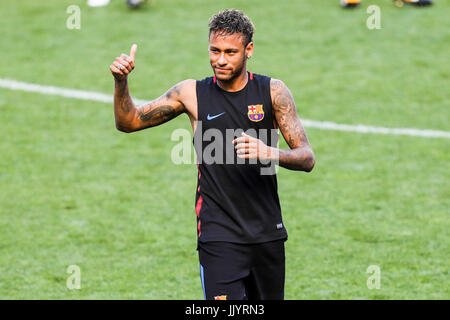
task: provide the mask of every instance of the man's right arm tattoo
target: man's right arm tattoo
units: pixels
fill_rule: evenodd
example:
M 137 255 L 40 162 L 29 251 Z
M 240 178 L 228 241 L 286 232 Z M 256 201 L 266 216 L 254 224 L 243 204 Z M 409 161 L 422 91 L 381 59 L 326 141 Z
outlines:
M 180 85 L 176 85 L 173 87 L 161 97 L 142 106 L 137 109 L 137 113 L 140 124 L 138 130 L 159 125 L 168 121 L 176 117 L 184 112 L 184 106 L 178 99 L 181 92 L 179 86 Z

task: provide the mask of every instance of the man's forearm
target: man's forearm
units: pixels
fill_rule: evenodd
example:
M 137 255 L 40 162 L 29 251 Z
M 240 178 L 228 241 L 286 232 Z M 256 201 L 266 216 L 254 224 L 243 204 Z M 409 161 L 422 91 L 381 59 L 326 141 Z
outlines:
M 117 129 L 124 131 L 131 131 L 131 124 L 134 118 L 135 118 L 136 108 L 134 104 L 130 95 L 127 80 L 123 80 L 121 81 L 115 80 L 114 103 L 114 108 L 115 120 Z
M 314 155 L 310 147 L 300 147 L 295 149 L 286 150 L 274 148 L 271 148 L 271 158 L 278 161 L 278 164 L 282 167 L 293 170 L 304 171 L 309 172 L 313 169 L 315 162 Z

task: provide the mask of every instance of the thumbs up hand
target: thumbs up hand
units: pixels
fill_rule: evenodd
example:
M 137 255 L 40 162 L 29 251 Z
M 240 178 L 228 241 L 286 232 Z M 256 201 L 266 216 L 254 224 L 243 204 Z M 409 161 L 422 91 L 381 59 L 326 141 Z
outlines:
M 135 57 L 137 49 L 137 45 L 133 44 L 130 51 L 130 55 L 122 54 L 121 53 L 120 57 L 116 57 L 115 61 L 110 65 L 110 69 L 113 75 L 116 80 L 121 81 L 126 80 L 129 73 L 131 73 L 135 66 Z

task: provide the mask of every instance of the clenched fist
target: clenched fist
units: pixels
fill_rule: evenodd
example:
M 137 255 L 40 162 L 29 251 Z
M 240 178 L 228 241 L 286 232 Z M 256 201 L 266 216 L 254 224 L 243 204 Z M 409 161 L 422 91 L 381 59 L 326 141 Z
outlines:
M 246 134 L 243 132 L 241 136 L 233 140 L 233 144 L 235 144 L 235 149 L 238 157 L 242 159 L 254 159 L 256 158 L 260 160 L 278 160 L 278 150 L 267 145 L 262 141 L 258 139 Z
M 135 65 L 134 62 L 137 49 L 137 45 L 133 44 L 130 51 L 130 55 L 122 54 L 118 57 L 115 60 L 110 66 L 110 69 L 113 75 L 116 80 L 121 81 L 126 80 L 129 73 L 133 70 Z

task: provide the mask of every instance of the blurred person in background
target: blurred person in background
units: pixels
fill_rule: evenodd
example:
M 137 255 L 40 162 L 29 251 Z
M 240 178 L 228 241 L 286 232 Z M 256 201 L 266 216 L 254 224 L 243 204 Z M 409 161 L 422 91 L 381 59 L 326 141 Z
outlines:
M 402 6 L 404 3 L 413 5 L 422 6 L 430 5 L 434 2 L 431 0 L 394 0 L 395 4 L 398 6 Z M 342 7 L 349 8 L 358 6 L 361 2 L 361 0 L 340 0 L 340 3 Z
M 87 3 L 89 6 L 94 7 L 99 7 L 108 5 L 110 2 L 110 0 L 88 0 Z M 147 0 L 125 0 L 125 4 L 126 3 L 128 7 L 133 8 L 138 8 L 143 4 L 147 2 Z
M 88 6 L 95 7 L 99 7 L 108 5 L 110 2 L 110 0 L 88 0 L 87 2 Z

